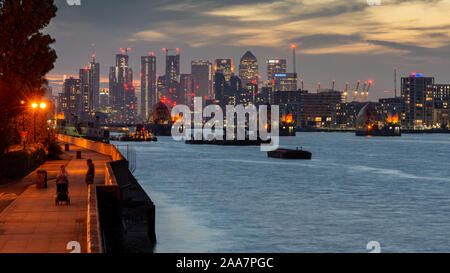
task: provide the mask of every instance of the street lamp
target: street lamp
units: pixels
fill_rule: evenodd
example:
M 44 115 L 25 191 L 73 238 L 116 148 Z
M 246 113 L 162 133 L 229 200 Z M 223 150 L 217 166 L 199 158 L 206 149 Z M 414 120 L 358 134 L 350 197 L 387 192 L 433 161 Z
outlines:
M 47 105 L 46 104 L 45 102 L 42 102 L 38 105 L 38 103 L 34 102 L 31 105 L 31 106 L 33 110 L 34 127 L 34 143 L 36 143 L 36 110 L 38 107 L 38 106 L 42 109 L 45 109 Z

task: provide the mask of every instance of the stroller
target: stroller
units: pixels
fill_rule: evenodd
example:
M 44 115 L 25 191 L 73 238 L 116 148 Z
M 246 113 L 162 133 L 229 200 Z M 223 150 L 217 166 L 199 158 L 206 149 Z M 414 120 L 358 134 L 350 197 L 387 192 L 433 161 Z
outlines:
M 66 202 L 67 205 L 70 205 L 70 198 L 68 192 L 68 185 L 67 181 L 57 181 L 56 186 L 56 193 L 55 204 L 59 206 L 60 202 Z

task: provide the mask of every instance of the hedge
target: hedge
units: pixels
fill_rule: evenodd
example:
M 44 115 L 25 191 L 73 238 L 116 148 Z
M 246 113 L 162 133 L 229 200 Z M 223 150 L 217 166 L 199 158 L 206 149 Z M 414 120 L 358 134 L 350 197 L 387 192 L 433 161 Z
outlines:
M 28 147 L 24 150 L 15 151 L 0 155 L 0 178 L 7 177 L 7 178 L 18 177 L 24 177 L 45 162 L 46 154 L 43 145 L 36 145 L 34 146 Z

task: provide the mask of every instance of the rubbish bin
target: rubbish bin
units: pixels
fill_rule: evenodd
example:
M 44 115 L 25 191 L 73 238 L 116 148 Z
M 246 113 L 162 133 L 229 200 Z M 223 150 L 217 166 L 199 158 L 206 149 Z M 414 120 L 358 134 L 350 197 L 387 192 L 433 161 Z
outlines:
M 36 188 L 40 188 L 39 189 L 43 188 L 47 188 L 47 171 L 43 170 L 38 170 L 37 173 Z
M 81 159 L 81 151 L 77 151 L 76 154 L 76 159 Z
M 69 144 L 65 144 L 65 151 L 69 151 Z

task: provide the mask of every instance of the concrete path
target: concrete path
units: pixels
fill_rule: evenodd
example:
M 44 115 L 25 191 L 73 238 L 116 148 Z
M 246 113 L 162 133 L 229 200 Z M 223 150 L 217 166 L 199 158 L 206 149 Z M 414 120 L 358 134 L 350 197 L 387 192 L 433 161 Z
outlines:
M 80 242 L 81 252 L 86 252 L 86 227 L 87 205 L 87 187 L 84 181 L 85 174 L 87 170 L 86 159 L 91 158 L 96 166 L 95 184 L 104 184 L 105 163 L 111 159 L 107 156 L 83 149 L 70 144 L 70 152 L 65 152 L 73 158 L 66 167 L 69 174 L 69 194 L 71 201 L 71 206 L 55 206 L 56 187 L 54 179 L 48 181 L 48 189 L 36 189 L 35 185 L 31 185 L 0 213 L 0 253 L 66 253 L 72 251 L 66 249 L 68 243 L 72 241 Z M 82 150 L 82 159 L 75 159 L 76 150 Z

